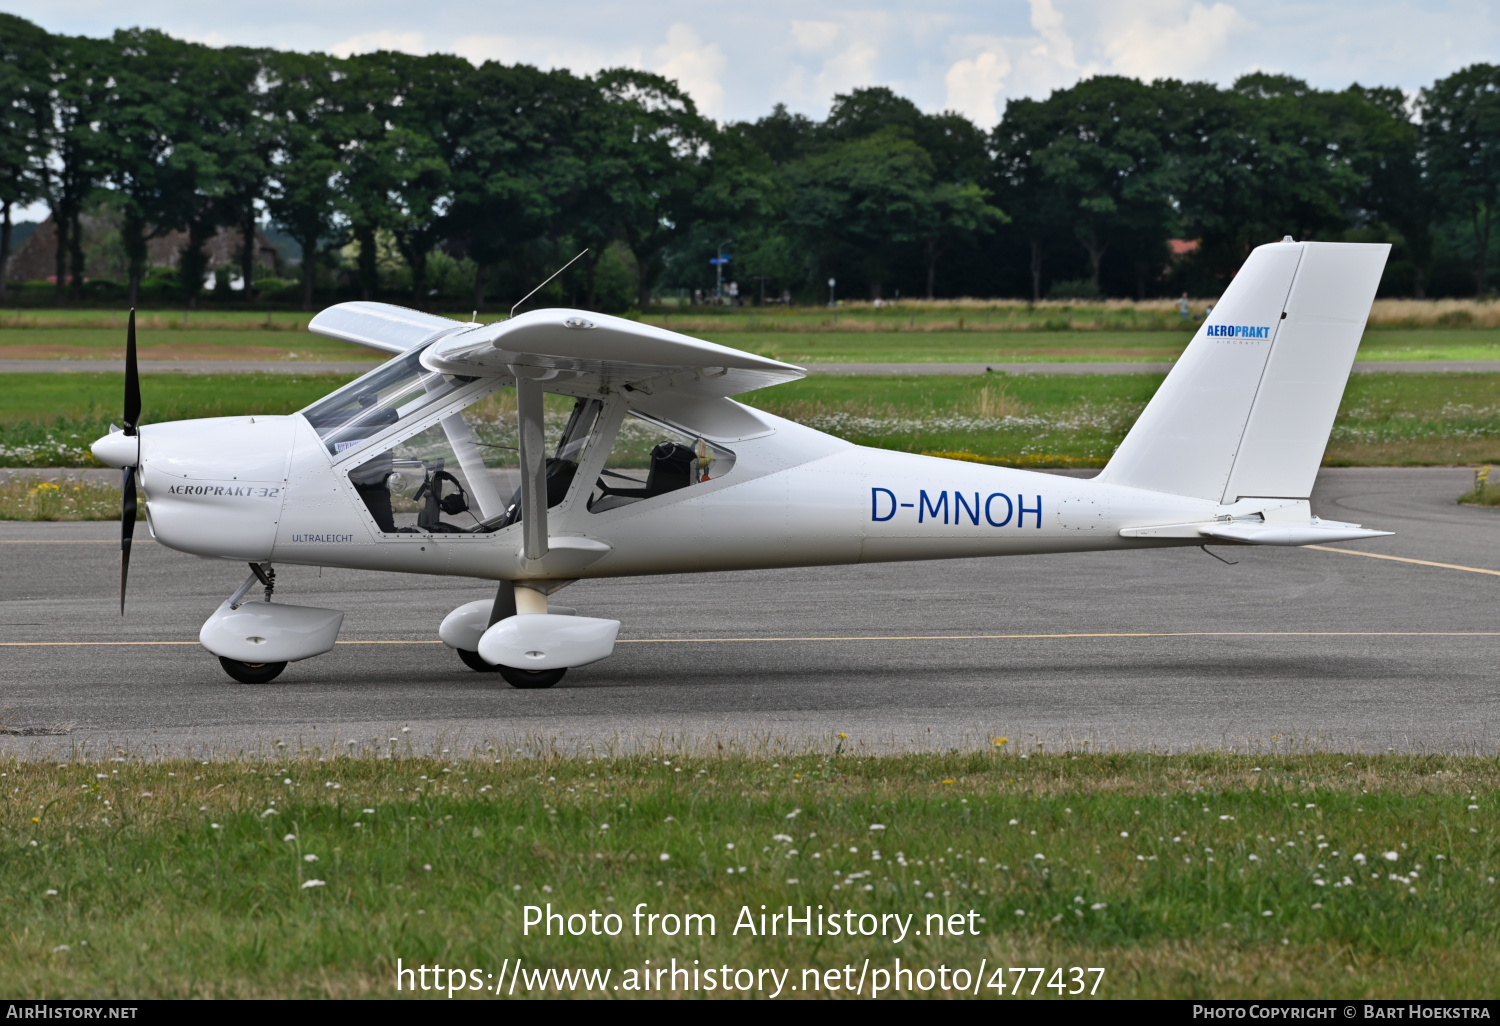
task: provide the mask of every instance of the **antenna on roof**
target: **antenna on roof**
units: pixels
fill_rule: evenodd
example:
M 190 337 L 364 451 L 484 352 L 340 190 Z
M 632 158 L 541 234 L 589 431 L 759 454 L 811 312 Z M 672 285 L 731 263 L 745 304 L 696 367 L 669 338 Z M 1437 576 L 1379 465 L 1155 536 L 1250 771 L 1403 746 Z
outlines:
M 586 248 L 565 264 L 514 305 L 510 313 L 512 319 L 515 315 L 515 310 L 539 291 L 590 250 Z

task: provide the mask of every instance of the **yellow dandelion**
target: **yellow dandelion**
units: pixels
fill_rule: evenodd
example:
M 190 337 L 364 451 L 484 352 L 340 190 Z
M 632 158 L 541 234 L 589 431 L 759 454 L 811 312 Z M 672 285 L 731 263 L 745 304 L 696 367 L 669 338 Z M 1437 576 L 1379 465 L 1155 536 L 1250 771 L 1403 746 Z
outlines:
M 1006 737 L 998 737 L 992 739 L 992 743 L 997 746 L 1005 745 L 1010 740 Z

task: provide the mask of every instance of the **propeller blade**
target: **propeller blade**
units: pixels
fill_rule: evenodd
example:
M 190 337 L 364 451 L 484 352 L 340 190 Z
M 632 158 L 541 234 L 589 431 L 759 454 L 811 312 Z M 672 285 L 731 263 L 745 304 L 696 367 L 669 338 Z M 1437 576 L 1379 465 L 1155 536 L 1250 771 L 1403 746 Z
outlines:
M 121 554 L 120 609 L 123 617 L 125 609 L 125 599 L 132 542 L 137 513 L 137 496 L 135 478 L 135 467 L 123 467 L 122 492 Z
M 142 410 L 137 354 L 135 312 L 133 307 L 129 314 L 127 333 L 125 365 L 124 430 L 125 435 L 135 436 L 137 432 Z

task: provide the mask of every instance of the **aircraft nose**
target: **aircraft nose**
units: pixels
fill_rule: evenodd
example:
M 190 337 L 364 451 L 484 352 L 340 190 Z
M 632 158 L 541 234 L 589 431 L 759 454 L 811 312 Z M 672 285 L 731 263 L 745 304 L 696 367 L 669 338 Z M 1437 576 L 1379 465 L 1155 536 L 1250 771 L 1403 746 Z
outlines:
M 140 447 L 139 435 L 127 436 L 121 431 L 114 431 L 96 440 L 90 447 L 94 457 L 104 464 L 117 469 L 138 464 Z

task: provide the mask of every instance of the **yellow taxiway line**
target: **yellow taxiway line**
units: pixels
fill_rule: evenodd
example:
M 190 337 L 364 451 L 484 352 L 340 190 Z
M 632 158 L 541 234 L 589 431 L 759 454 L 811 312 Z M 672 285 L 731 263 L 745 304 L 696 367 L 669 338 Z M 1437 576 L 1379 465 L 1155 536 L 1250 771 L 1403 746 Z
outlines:
M 1300 547 L 1320 551 L 1331 552 L 1433 567 L 1500 576 L 1500 571 L 1455 564 L 1450 564 L 1357 550 L 1351 550 L 1315 544 Z

